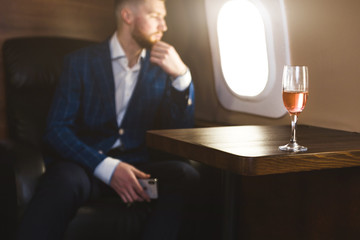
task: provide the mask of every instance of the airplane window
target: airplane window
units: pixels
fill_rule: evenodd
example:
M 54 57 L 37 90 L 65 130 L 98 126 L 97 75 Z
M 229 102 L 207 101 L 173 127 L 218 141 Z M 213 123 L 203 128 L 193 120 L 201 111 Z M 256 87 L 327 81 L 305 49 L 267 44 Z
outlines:
M 264 25 L 262 17 L 259 11 L 254 4 L 248 1 L 229 1 L 223 5 L 219 13 L 218 20 L 217 29 L 219 41 L 220 59 L 223 74 L 226 82 L 232 91 L 241 96 L 258 96 L 264 89 L 268 80 L 268 60 Z
M 284 0 L 273 0 L 269 1 L 257 0 L 205 0 L 205 6 L 215 82 L 215 88 L 218 99 L 222 106 L 229 110 L 275 118 L 283 117 L 287 112 L 283 105 L 281 87 L 282 72 L 284 65 L 290 64 L 290 53 L 288 41 L 287 22 Z

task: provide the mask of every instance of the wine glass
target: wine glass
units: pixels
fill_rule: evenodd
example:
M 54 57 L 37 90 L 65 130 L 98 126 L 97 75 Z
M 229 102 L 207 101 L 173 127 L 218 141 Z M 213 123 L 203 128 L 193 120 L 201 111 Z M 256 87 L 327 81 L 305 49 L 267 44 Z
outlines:
M 298 116 L 304 108 L 306 104 L 308 96 L 308 70 L 307 66 L 291 66 L 287 65 L 284 66 L 282 83 L 283 101 L 286 108 L 290 115 L 291 119 L 291 138 L 289 143 L 283 146 L 279 146 L 279 149 L 283 151 L 294 152 L 300 152 L 307 151 L 307 147 L 302 146 L 297 143 L 296 138 L 296 128 Z

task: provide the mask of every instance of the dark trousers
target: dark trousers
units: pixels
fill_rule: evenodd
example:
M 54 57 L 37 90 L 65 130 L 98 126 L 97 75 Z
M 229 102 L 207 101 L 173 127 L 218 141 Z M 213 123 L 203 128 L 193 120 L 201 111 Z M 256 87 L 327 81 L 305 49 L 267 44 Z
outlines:
M 115 193 L 112 189 L 90 174 L 77 164 L 70 162 L 60 161 L 50 166 L 47 170 L 40 182 L 37 190 L 24 215 L 18 231 L 18 239 L 37 240 L 47 239 L 52 240 L 61 239 L 65 231 L 68 224 L 74 216 L 79 208 L 91 199 L 95 199 L 110 193 Z M 148 219 L 143 235 L 143 239 L 177 239 L 184 220 L 184 214 L 186 211 L 187 202 L 191 202 L 191 194 L 194 192 L 199 180 L 199 174 L 191 165 L 185 162 L 176 160 L 172 161 L 162 161 L 152 162 L 136 165 L 137 168 L 159 179 L 159 199 L 155 200 L 154 208 Z

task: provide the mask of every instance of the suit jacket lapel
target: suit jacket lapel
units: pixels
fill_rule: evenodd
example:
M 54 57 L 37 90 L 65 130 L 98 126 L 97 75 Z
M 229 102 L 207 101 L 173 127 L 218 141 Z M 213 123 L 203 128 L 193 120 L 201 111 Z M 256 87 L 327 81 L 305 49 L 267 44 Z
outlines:
M 109 45 L 109 41 L 105 41 L 104 43 L 100 44 L 95 58 L 93 67 L 99 71 L 96 71 L 97 76 L 95 77 L 101 82 L 99 92 L 102 96 L 104 100 L 104 106 L 107 110 L 108 114 L 113 118 L 116 124 L 116 118 L 115 95 L 114 78 L 113 74 L 111 58 Z
M 125 119 L 129 117 L 129 115 L 135 111 L 133 110 L 137 111 L 135 112 L 143 110 L 141 108 L 142 104 L 138 104 L 138 102 L 143 102 L 145 98 L 146 100 L 146 92 L 144 88 L 148 86 L 143 82 L 148 81 L 147 74 L 150 62 L 149 61 L 149 51 L 147 51 L 145 58 L 141 60 L 141 66 L 137 82 L 131 97 L 129 101 L 127 110 L 124 117 L 124 121 L 125 123 Z

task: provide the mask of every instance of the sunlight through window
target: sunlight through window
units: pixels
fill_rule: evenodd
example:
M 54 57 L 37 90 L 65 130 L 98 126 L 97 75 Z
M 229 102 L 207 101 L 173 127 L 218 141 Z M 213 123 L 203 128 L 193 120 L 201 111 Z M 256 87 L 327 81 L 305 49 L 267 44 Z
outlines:
M 212 58 L 215 88 L 216 93 L 221 106 L 228 110 L 274 118 L 278 118 L 287 113 L 283 104 L 281 79 L 284 65 L 290 63 L 290 53 L 288 37 L 286 10 L 284 0 L 273 0 L 269 1 L 257 0 L 205 0 L 208 31 Z
M 269 71 L 267 50 L 266 43 L 265 29 L 263 19 L 259 11 L 255 5 L 247 0 L 233 0 L 225 3 L 219 13 L 217 25 L 217 29 L 219 42 L 220 58 L 221 66 L 224 77 L 227 84 L 232 91 L 241 96 L 251 97 L 259 95 L 265 89 L 268 79 Z

